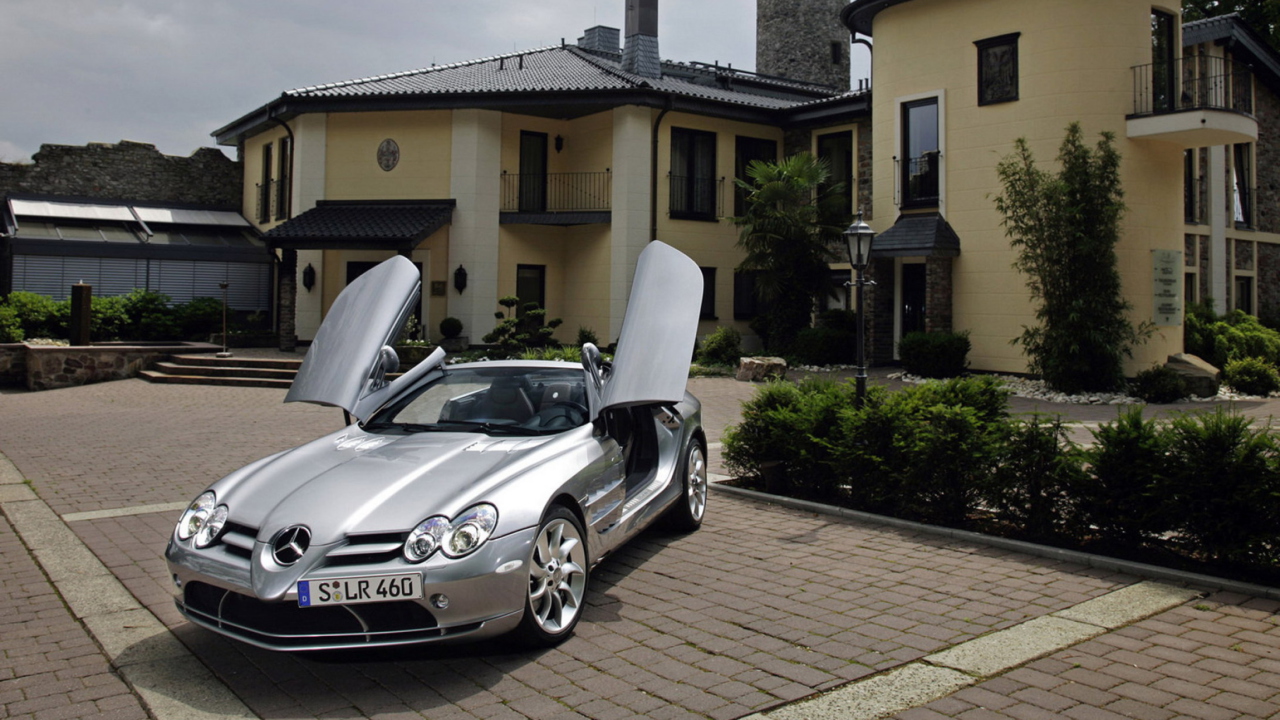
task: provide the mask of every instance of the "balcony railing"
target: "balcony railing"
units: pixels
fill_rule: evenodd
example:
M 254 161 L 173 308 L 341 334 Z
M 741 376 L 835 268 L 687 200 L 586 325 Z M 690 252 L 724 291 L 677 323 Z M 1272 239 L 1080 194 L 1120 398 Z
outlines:
M 537 213 L 610 211 L 611 207 L 611 172 L 593 172 L 536 174 L 503 173 L 501 180 L 501 212 L 532 212 Z
M 1252 71 L 1246 66 L 1220 57 L 1206 56 L 1194 56 L 1176 59 L 1171 62 L 1132 67 L 1134 98 L 1133 116 L 1146 116 L 1198 110 L 1222 110 L 1248 114 L 1253 114 Z
M 900 203 L 904 207 L 924 207 L 937 205 L 940 196 L 941 154 L 937 151 L 929 151 L 920 156 L 907 159 L 903 168 Z M 899 162 L 895 157 L 895 162 Z
M 726 178 L 702 177 L 694 177 L 670 174 L 669 179 L 669 214 L 674 219 L 715 220 L 723 215 L 723 190 Z
M 274 190 L 275 181 L 270 181 L 265 183 L 260 183 L 256 185 L 256 194 L 257 200 L 255 216 L 258 224 L 265 224 L 270 222 L 274 214 L 274 210 L 277 200 L 277 194 Z

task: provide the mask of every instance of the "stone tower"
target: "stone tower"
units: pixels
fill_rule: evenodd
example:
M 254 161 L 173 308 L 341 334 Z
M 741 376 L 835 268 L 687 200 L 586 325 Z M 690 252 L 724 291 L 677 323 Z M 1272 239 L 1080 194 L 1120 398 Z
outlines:
M 849 0 L 757 0 L 757 35 L 756 72 L 828 85 L 844 90 L 850 89 L 850 33 L 840 22 L 839 15 Z

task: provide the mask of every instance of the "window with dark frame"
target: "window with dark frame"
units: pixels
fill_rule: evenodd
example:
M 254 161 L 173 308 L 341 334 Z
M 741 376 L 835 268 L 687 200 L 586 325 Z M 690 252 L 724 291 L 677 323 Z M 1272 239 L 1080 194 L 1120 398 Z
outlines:
M 548 137 L 546 133 L 521 131 L 520 141 L 519 210 L 523 212 L 545 212 L 547 208 L 548 184 Z
M 907 208 L 938 207 L 941 167 L 938 107 L 938 97 L 932 97 L 902 104 L 902 161 L 900 174 L 902 207 Z
M 777 158 L 777 143 L 773 140 L 741 136 L 737 136 L 735 143 L 735 177 L 740 180 L 747 181 L 747 166 L 753 161 L 775 162 Z M 745 199 L 748 193 L 735 184 L 734 191 L 734 216 L 743 216 L 746 212 L 746 206 Z
M 1248 314 L 1253 315 L 1253 286 L 1254 278 L 1251 276 L 1236 276 L 1234 279 L 1234 308 Z
M 716 168 L 716 137 L 715 133 L 684 128 L 672 127 L 671 135 L 670 201 L 669 210 L 671 218 L 695 220 L 716 220 L 718 212 L 716 199 L 717 183 L 715 176 Z
M 734 272 L 734 283 L 733 314 L 734 320 L 751 320 L 759 315 L 760 302 L 757 286 L 757 281 L 761 271 L 743 271 L 739 270 Z
M 280 147 L 278 155 L 278 166 L 276 175 L 275 202 L 275 209 L 274 216 L 276 220 L 284 220 L 290 218 L 291 206 L 291 182 L 292 140 L 289 136 L 280 138 Z
M 527 303 L 537 303 L 539 308 L 546 309 L 546 265 L 519 264 L 517 268 L 516 283 L 516 295 L 520 301 L 517 307 L 517 315 L 523 315 L 524 307 Z
M 847 218 L 853 215 L 853 175 L 854 169 L 852 132 L 845 131 L 821 135 L 817 139 L 817 152 L 819 159 L 826 160 L 830 169 L 829 179 L 820 189 L 821 194 L 828 192 L 832 186 L 843 185 L 840 206 L 831 208 Z
M 260 177 L 260 182 L 258 186 L 258 204 L 256 216 L 259 223 L 264 224 L 271 221 L 271 181 L 273 152 L 271 143 L 266 143 L 262 149 L 262 163 Z
M 978 104 L 982 106 L 1019 100 L 1018 43 L 1019 33 L 1011 33 L 974 42 L 978 52 Z
M 1252 175 L 1253 157 L 1254 146 L 1251 142 L 1233 145 L 1232 161 L 1233 165 L 1233 174 L 1232 178 L 1234 202 L 1233 217 L 1237 228 L 1254 228 L 1254 192 Z
M 712 267 L 700 267 L 703 279 L 703 292 L 701 301 L 700 320 L 717 320 L 715 308 L 716 268 Z

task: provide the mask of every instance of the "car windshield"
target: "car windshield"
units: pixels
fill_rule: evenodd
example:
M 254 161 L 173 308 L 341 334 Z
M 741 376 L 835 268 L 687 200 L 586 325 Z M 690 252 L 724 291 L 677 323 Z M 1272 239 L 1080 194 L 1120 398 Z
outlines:
M 442 377 L 419 388 L 376 413 L 364 426 L 366 430 L 399 430 L 409 432 L 454 431 L 512 435 L 542 435 L 558 433 L 585 424 L 588 420 L 583 369 L 567 365 L 564 369 L 540 367 L 450 368 Z

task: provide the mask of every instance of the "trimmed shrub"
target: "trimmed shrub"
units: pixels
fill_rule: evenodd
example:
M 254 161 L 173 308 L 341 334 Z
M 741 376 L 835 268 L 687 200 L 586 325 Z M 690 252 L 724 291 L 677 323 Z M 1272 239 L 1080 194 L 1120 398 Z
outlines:
M 599 346 L 599 342 L 597 334 L 591 329 L 584 327 L 579 327 L 575 343 L 579 348 L 588 343 Z
M 0 343 L 14 343 L 23 341 L 26 338 L 24 332 L 15 309 L 5 304 L 0 304 Z
M 94 342 L 126 339 L 125 335 L 129 325 L 129 319 L 124 298 L 119 296 L 94 296 L 91 300 L 92 307 L 91 330 L 91 338 Z
M 986 505 L 995 511 L 998 519 L 1018 527 L 1029 538 L 1042 540 L 1071 535 L 1075 529 L 1069 521 L 1070 491 L 1080 483 L 1085 474 L 1081 450 L 1069 438 L 1060 416 L 1050 417 L 1034 413 L 1028 420 L 1013 423 L 1003 441 L 997 468 L 985 495 Z
M 726 325 L 720 327 L 704 338 L 695 355 L 695 359 L 699 364 L 710 365 L 726 365 L 736 367 L 742 355 L 741 342 L 741 335 L 735 328 Z
M 1255 317 L 1236 310 L 1220 317 L 1215 315 L 1209 306 L 1201 304 L 1189 306 L 1184 333 L 1184 347 L 1187 352 L 1197 355 L 1219 368 L 1223 368 L 1232 360 L 1250 357 L 1261 358 L 1273 364 L 1280 362 L 1280 333 L 1264 325 Z
M 547 311 L 534 302 L 523 304 L 520 312 L 515 317 L 507 317 L 500 311 L 494 315 L 500 321 L 491 332 L 482 337 L 483 342 L 496 345 L 496 354 L 501 354 L 507 357 L 516 357 L 527 348 L 542 348 L 559 345 L 554 340 L 554 331 L 564 322 L 559 318 L 547 320 Z M 499 299 L 499 304 L 510 310 L 517 298 L 510 296 Z
M 1076 525 L 1082 529 L 1095 528 L 1100 539 L 1126 547 L 1136 547 L 1166 529 L 1159 521 L 1161 499 L 1156 489 L 1164 485 L 1168 467 L 1169 438 L 1154 419 L 1143 419 L 1141 407 L 1122 410 L 1116 422 L 1103 424 L 1091 432 L 1095 443 L 1084 453 L 1090 471 L 1076 479 L 1072 492 L 1075 501 Z
M 856 360 L 856 333 L 831 327 L 813 327 L 800 330 L 797 334 L 792 350 L 793 361 L 801 365 L 824 366 L 839 364 L 853 364 Z
M 153 291 L 135 289 L 123 297 L 124 308 L 129 320 L 129 326 L 125 332 L 127 340 L 140 340 L 144 341 L 177 339 L 181 333 L 180 328 L 175 320 L 173 311 L 170 310 L 171 298 L 164 294 Z
M 750 401 L 743 404 L 743 421 L 738 425 L 727 429 L 723 439 L 725 466 L 736 475 L 750 478 L 776 492 L 788 487 L 794 496 L 825 501 L 839 500 L 841 494 L 832 473 L 827 470 L 831 445 L 840 442 L 838 415 L 853 403 L 854 386 L 850 383 L 836 383 L 826 380 L 808 379 L 797 385 L 784 381 L 764 384 Z
M 209 297 L 193 298 L 190 302 L 179 304 L 172 308 L 172 315 L 181 339 L 207 341 L 211 335 L 222 332 L 223 307 L 221 299 Z
M 462 321 L 454 317 L 446 317 L 439 323 L 439 331 L 444 338 L 452 339 L 460 336 L 463 330 L 463 325 Z
M 1222 379 L 1225 384 L 1240 393 L 1265 397 L 1280 389 L 1280 376 L 1272 363 L 1257 357 L 1245 357 L 1228 361 L 1222 372 Z
M 67 334 L 67 317 L 69 313 L 69 303 L 64 303 L 65 307 L 60 308 L 59 303 L 48 297 L 25 291 L 13 291 L 7 296 L 4 302 L 14 313 L 25 339 L 42 338 L 65 338 Z
M 913 332 L 903 335 L 899 343 L 898 351 L 905 370 L 912 375 L 928 378 L 946 378 L 957 377 L 963 374 L 968 366 L 967 355 L 971 347 L 967 331 L 962 333 L 940 332 Z
M 1139 372 L 1135 378 L 1129 382 L 1129 390 L 1130 394 L 1148 403 L 1164 404 L 1175 402 L 1187 396 L 1187 387 L 1184 378 L 1174 370 L 1166 366 L 1156 366 Z
M 1184 548 L 1189 554 L 1233 562 L 1275 563 L 1280 557 L 1275 528 L 1280 524 L 1280 473 L 1277 468 L 1277 443 L 1268 430 L 1251 427 L 1251 418 L 1219 409 L 1212 413 L 1174 417 L 1168 430 L 1170 437 L 1168 475 L 1157 487 L 1158 496 L 1164 498 L 1165 516 L 1170 528 L 1177 531 Z

